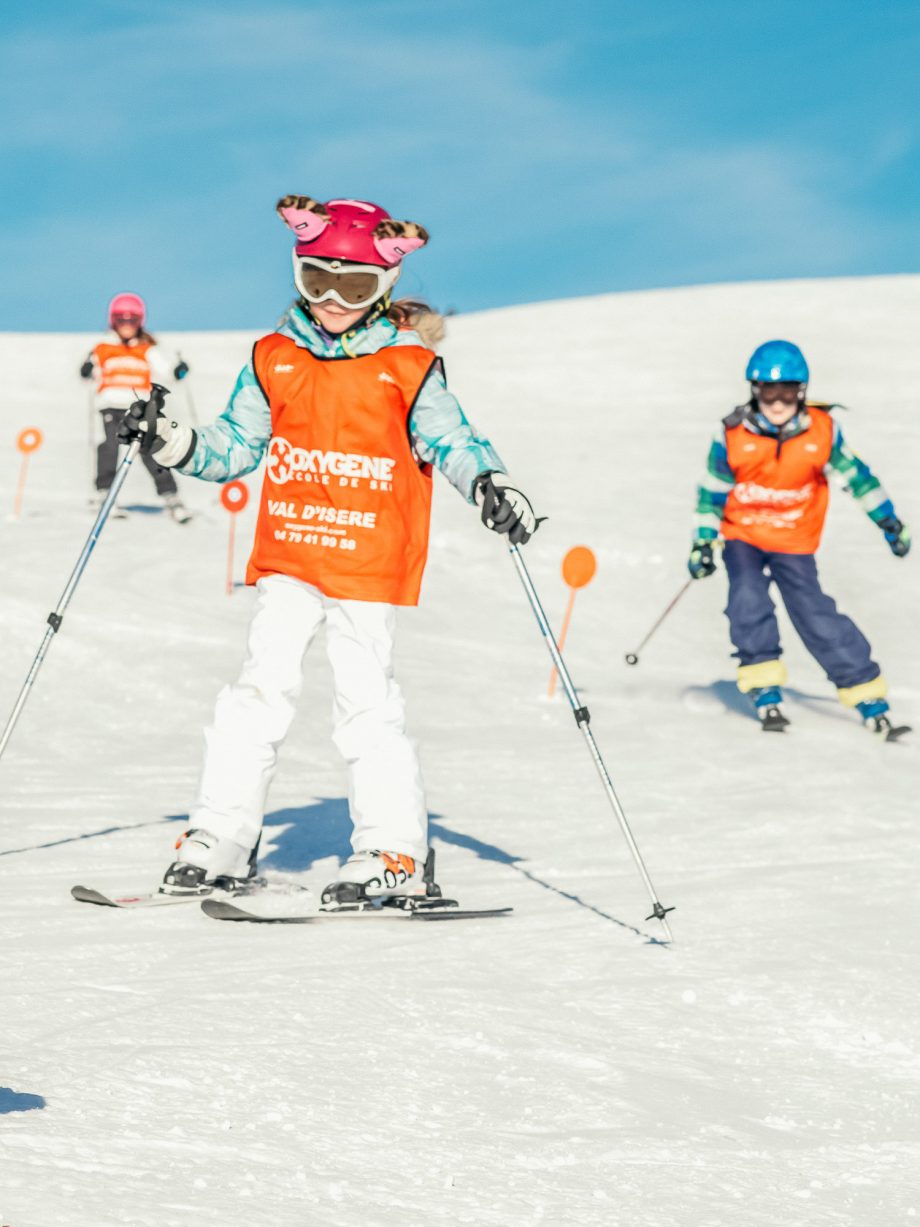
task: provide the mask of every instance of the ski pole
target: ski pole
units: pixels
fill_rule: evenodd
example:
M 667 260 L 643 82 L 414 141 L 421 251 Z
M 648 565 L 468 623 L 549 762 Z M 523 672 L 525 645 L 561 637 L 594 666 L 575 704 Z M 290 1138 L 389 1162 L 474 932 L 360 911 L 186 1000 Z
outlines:
M 667 940 L 671 942 L 672 936 L 666 917 L 673 907 L 664 907 L 658 899 L 657 895 L 590 727 L 590 714 L 588 708 L 581 703 L 561 654 L 518 546 L 509 542 L 508 548 L 573 711 L 578 726 L 583 734 L 616 818 L 653 905 L 653 911 L 647 919 L 656 918 L 661 921 Z
M 95 483 L 97 471 L 96 430 L 95 387 L 91 384 L 88 389 L 87 408 L 88 412 L 87 425 L 87 433 L 89 453 L 89 471 L 91 487 L 95 495 L 96 489 Z
M 640 653 L 658 629 L 694 582 L 693 578 L 686 581 L 658 618 L 634 652 L 626 653 L 625 660 L 627 664 L 634 665 L 638 663 Z
M 189 381 L 189 376 L 187 373 L 182 381 L 185 393 L 186 401 L 192 426 L 197 429 L 199 426 L 199 421 L 191 388 Z M 181 355 L 177 351 L 177 357 L 181 365 L 184 361 Z
M 155 433 L 155 421 L 157 413 L 163 406 L 166 389 L 154 383 L 147 406 L 147 436 L 132 441 L 96 518 L 76 565 L 54 610 L 48 615 L 46 632 L 0 739 L 0 758 L 3 755 L 13 730 L 24 707 L 45 657 L 55 636 L 60 629 L 66 609 L 80 580 L 112 508 L 128 475 L 131 466 L 147 437 L 151 446 Z

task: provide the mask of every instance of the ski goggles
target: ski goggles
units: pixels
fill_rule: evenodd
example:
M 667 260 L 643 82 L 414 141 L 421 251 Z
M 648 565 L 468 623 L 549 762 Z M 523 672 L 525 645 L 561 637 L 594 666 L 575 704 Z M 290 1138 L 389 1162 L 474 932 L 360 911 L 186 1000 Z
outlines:
M 112 317 L 112 325 L 124 325 L 128 324 L 140 326 L 142 322 L 142 317 L 135 314 L 117 314 Z
M 399 267 L 389 268 L 297 255 L 296 250 L 292 253 L 295 285 L 302 296 L 310 303 L 318 304 L 327 300 L 333 300 L 346 309 L 353 310 L 369 307 L 380 298 L 393 286 L 399 275 Z
M 754 388 L 757 399 L 760 403 L 769 405 L 779 402 L 788 405 L 794 404 L 801 398 L 804 385 L 798 382 L 786 381 L 782 382 L 755 383 Z

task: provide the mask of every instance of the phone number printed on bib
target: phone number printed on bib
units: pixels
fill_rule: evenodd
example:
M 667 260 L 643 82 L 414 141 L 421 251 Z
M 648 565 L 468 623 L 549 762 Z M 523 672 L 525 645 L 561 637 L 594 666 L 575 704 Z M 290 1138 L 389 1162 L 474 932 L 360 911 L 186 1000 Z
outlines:
M 274 540 L 309 546 L 354 550 L 358 547 L 356 540 L 346 534 L 349 527 L 374 531 L 377 526 L 377 512 L 365 511 L 312 504 L 299 505 L 293 501 L 268 499 L 267 505 L 268 516 L 282 518 L 285 526 L 273 529 Z M 312 531 L 315 525 L 321 525 L 324 531 Z

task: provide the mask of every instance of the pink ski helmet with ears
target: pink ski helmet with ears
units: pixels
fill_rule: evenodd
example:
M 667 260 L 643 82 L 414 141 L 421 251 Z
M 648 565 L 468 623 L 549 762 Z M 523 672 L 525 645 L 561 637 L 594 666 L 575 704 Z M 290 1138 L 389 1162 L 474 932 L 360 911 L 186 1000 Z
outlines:
M 143 299 L 134 293 L 126 292 L 117 294 L 111 301 L 108 308 L 108 322 L 111 327 L 116 317 L 121 316 L 129 316 L 137 318 L 142 326 L 145 322 L 146 314 L 146 307 Z
M 370 202 L 347 199 L 322 203 L 305 196 L 287 195 L 276 206 L 278 214 L 296 236 L 295 252 L 297 256 L 317 257 L 392 268 L 399 265 L 404 256 L 421 247 L 428 241 L 428 232 L 417 223 L 393 219 L 383 208 Z

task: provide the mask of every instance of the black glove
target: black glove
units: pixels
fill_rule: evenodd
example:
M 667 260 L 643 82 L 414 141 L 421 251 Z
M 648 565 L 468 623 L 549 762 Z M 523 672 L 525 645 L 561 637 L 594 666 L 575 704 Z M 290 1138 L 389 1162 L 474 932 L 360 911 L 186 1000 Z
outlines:
M 87 359 L 82 365 L 80 369 L 80 376 L 84 379 L 92 378 L 94 371 L 94 364 L 91 359 Z
M 181 380 L 186 377 L 190 369 L 187 363 L 181 358 L 174 369 L 173 373 L 176 380 Z
M 887 542 L 893 554 L 898 557 L 906 556 L 911 548 L 911 534 L 909 528 L 895 516 L 890 516 L 878 522 L 879 526 L 883 531 Z
M 698 540 L 694 542 L 688 562 L 688 569 L 692 579 L 701 579 L 712 575 L 716 569 L 711 542 Z
M 188 459 L 196 444 L 196 433 L 189 427 L 170 420 L 162 412 L 168 390 L 154 383 L 149 401 L 137 400 L 126 412 L 119 426 L 117 437 L 122 442 L 129 443 L 141 439 L 141 451 L 153 454 L 161 467 L 170 468 Z
M 501 534 L 507 533 L 512 544 L 517 545 L 526 543 L 537 529 L 541 521 L 537 519 L 529 501 L 521 491 L 510 485 L 506 474 L 488 472 L 480 475 L 475 481 L 474 494 L 476 502 L 482 507 L 481 520 L 488 528 Z

